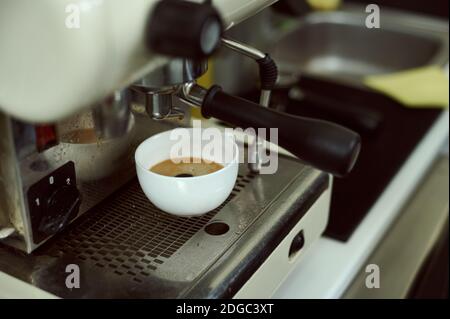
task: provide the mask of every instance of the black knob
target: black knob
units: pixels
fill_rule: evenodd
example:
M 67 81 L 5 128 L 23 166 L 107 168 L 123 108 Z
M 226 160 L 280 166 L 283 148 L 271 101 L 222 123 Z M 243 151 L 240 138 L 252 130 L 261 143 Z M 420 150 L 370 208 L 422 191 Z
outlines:
M 63 186 L 55 190 L 48 199 L 45 211 L 45 215 L 42 219 L 38 230 L 49 235 L 53 234 L 64 228 L 78 213 L 79 207 L 81 203 L 81 197 L 79 191 L 75 186 L 67 185 L 68 186 Z
M 146 38 L 148 47 L 153 51 L 162 54 L 176 57 L 194 59 L 201 59 L 209 56 L 220 46 L 220 39 L 223 29 L 221 18 L 217 12 L 211 5 L 207 4 L 196 3 L 189 1 L 169 0 L 165 0 L 157 3 L 152 11 L 148 25 Z

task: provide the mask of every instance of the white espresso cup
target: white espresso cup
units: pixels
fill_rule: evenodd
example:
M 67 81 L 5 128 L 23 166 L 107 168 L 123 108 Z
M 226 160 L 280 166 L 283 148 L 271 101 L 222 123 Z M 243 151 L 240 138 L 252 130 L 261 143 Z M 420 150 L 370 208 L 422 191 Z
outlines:
M 180 216 L 196 216 L 209 212 L 222 204 L 230 194 L 236 182 L 239 164 L 239 149 L 233 137 L 217 130 L 212 135 L 208 129 L 192 128 L 178 128 L 152 136 L 141 143 L 135 152 L 135 158 L 137 174 L 140 185 L 145 194 L 154 205 L 165 212 Z M 223 166 L 222 168 L 209 174 L 190 177 L 175 177 L 160 175 L 150 170 L 153 166 L 169 159 L 176 161 L 182 158 L 195 158 L 214 162 Z

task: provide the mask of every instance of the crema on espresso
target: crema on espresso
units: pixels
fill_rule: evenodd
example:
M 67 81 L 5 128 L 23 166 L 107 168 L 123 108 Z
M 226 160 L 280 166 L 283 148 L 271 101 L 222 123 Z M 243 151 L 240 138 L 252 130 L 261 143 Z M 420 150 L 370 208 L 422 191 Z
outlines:
M 223 168 L 223 165 L 211 161 L 207 161 L 203 159 L 196 158 L 192 158 L 169 159 L 161 162 L 151 167 L 150 170 L 151 171 L 158 174 L 171 177 L 192 177 L 205 175 L 213 173 Z

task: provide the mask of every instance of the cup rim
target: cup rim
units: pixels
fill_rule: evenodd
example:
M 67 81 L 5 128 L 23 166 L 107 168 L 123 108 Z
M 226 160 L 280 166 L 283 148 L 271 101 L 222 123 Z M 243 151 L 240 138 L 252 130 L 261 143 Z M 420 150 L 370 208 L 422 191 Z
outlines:
M 143 144 L 150 140 L 155 139 L 159 136 L 180 128 L 173 128 L 175 129 L 168 130 L 154 135 L 142 141 L 136 149 L 135 154 L 135 162 L 137 166 L 148 174 L 159 177 L 159 178 L 175 180 L 191 181 L 209 177 L 217 175 L 225 170 L 225 169 L 230 167 L 234 163 L 238 162 L 239 154 L 239 148 L 235 140 L 232 138 L 233 147 L 234 145 L 235 154 L 232 160 L 217 171 L 207 174 L 198 176 L 194 176 L 187 178 L 183 177 L 169 176 L 158 174 L 153 172 L 148 168 L 144 167 L 137 158 L 137 153 L 141 148 Z M 227 137 L 224 132 L 220 132 L 223 136 Z M 194 128 L 186 128 L 185 129 L 191 130 Z

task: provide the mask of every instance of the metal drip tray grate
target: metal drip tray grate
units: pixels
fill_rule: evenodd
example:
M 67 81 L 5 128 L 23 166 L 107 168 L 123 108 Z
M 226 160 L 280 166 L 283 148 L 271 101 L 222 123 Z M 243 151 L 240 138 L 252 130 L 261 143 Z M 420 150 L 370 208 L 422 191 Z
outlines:
M 248 279 L 293 226 L 328 185 L 328 175 L 304 166 L 298 162 L 280 156 L 278 174 L 250 175 L 246 165 L 240 165 L 239 176 L 232 194 L 222 206 L 202 216 L 189 218 L 181 218 L 164 213 L 153 206 L 144 195 L 136 179 L 131 181 L 78 219 L 65 230 L 28 255 L 0 246 L 0 270 L 62 298 L 204 298 L 232 296 Z M 78 265 L 80 280 L 80 289 L 72 289 L 67 286 L 67 265 Z
M 253 179 L 253 175 L 249 174 L 245 176 L 239 175 L 234 189 L 230 196 L 220 207 L 202 216 L 186 218 L 174 216 L 163 212 L 150 203 L 143 193 L 137 180 L 134 180 L 110 198 L 96 207 L 84 218 L 67 232 L 56 242 L 54 247 L 59 253 L 70 254 L 83 261 L 89 262 L 118 276 L 125 276 L 134 281 L 140 283 L 163 264 L 203 227 L 231 200 Z

